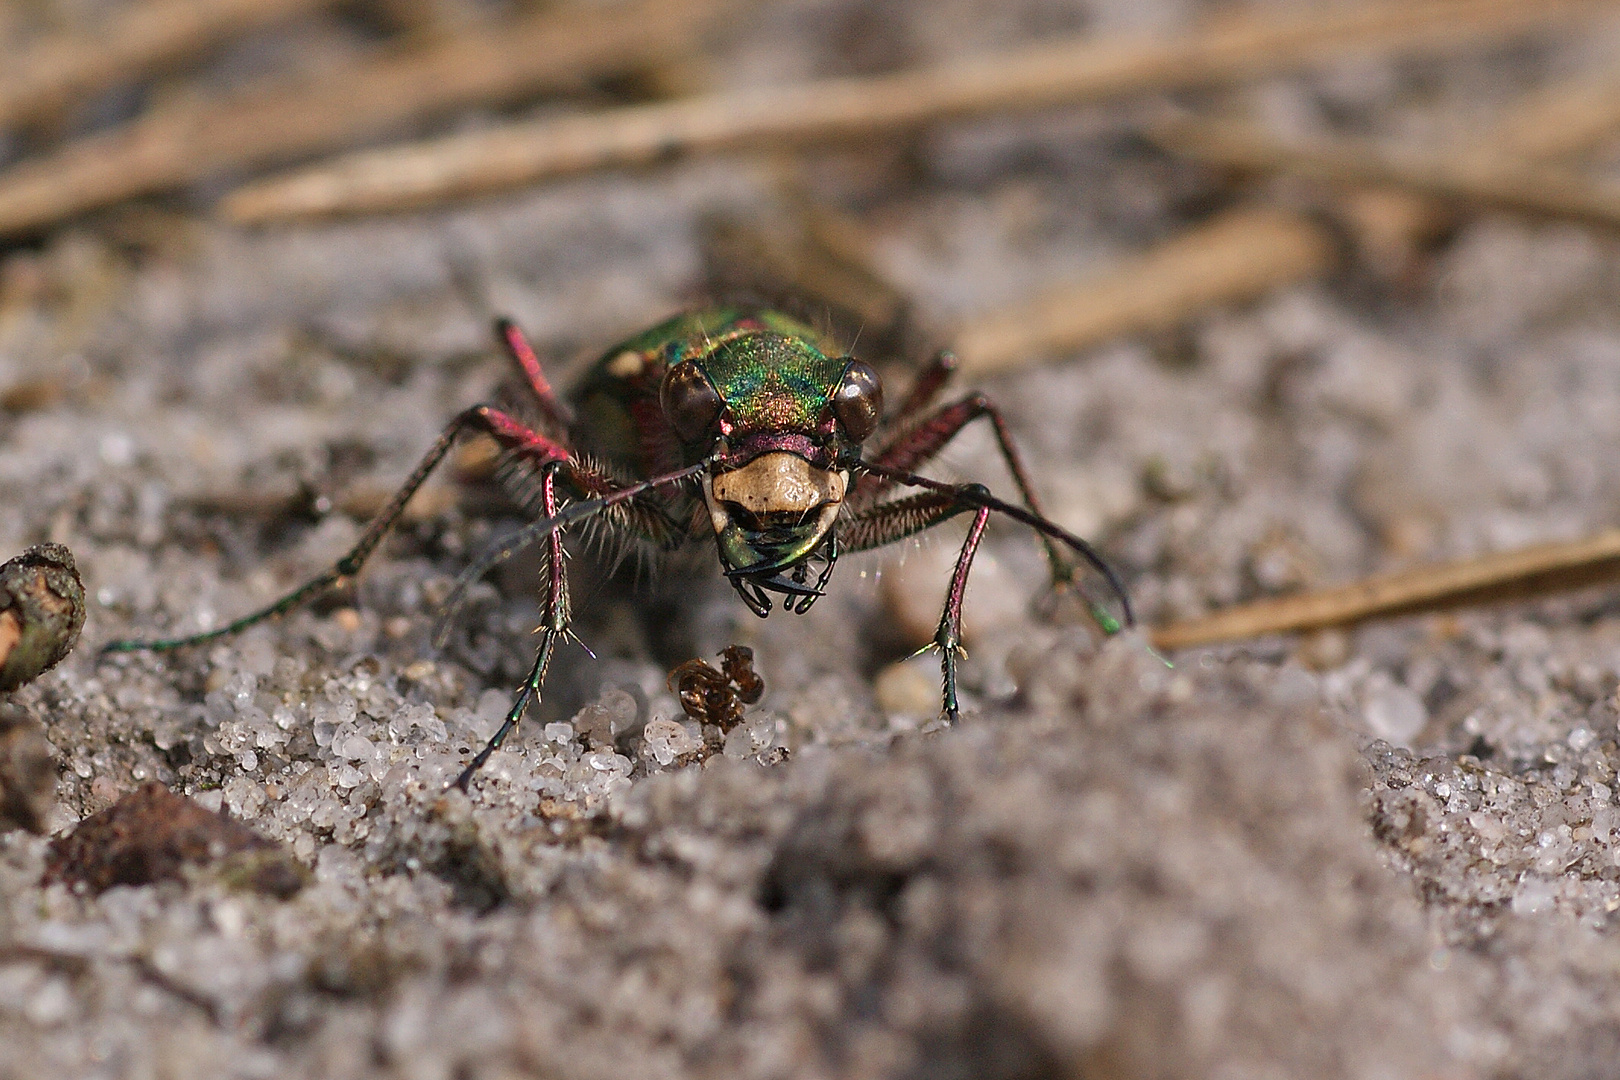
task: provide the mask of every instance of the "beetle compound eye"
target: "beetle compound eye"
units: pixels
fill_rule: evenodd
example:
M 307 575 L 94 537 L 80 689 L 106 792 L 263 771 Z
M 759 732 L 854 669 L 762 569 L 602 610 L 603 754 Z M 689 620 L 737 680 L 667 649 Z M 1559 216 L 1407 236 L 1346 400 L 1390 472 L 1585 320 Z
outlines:
M 868 363 L 851 358 L 832 397 L 832 408 L 839 425 L 849 438 L 858 442 L 870 435 L 880 421 L 882 409 L 882 387 L 876 372 Z
M 688 361 L 678 364 L 668 372 L 661 387 L 660 398 L 662 408 L 666 417 L 682 442 L 691 444 L 700 442 L 709 434 L 714 423 L 720 416 L 724 404 L 719 394 L 707 377 L 696 364 Z

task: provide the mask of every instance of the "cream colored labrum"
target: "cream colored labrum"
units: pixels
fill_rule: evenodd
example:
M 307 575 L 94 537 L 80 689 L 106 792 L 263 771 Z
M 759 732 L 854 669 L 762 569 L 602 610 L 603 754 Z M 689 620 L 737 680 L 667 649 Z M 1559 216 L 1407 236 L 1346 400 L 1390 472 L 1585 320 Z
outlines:
M 773 451 L 759 456 L 741 467 L 715 476 L 705 483 L 705 496 L 716 533 L 720 533 L 731 523 L 728 505 L 733 505 L 757 517 L 772 515 L 791 516 L 801 521 L 806 514 L 818 511 L 825 517 L 823 527 L 830 527 L 843 500 L 848 482 L 848 473 L 817 468 L 798 455 L 782 451 Z

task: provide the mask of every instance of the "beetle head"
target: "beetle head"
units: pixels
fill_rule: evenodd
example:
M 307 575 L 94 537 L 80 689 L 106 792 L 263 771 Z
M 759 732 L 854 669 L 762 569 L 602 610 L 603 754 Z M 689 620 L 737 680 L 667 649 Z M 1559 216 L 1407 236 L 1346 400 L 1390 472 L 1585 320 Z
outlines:
M 871 366 L 850 357 L 828 357 L 803 337 L 752 329 L 718 341 L 670 365 L 660 392 L 664 415 L 690 455 L 709 455 L 714 465 L 702 488 L 726 573 L 752 609 L 763 616 L 771 607 L 763 591 L 783 592 L 791 610 L 807 610 L 830 570 L 833 557 L 832 531 L 849 485 L 848 463 L 858 457 L 861 442 L 873 432 L 881 415 L 881 386 Z M 808 562 L 819 554 L 827 563 L 816 585 L 808 584 Z

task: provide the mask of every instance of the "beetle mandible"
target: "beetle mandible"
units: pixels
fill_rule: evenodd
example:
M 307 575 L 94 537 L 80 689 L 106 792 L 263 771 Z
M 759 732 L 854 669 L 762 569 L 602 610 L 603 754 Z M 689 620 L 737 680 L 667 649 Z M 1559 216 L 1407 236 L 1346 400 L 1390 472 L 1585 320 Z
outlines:
M 1117 575 L 1090 545 L 1045 517 L 1002 414 L 980 393 L 936 405 L 956 365 L 950 352 L 935 354 L 897 407 L 886 410 L 876 371 L 801 322 L 773 310 L 718 307 L 680 314 L 609 350 L 591 367 L 568 403 L 554 392 L 532 347 L 513 322 L 498 320 L 495 331 L 535 400 L 539 416 L 533 427 L 490 405 L 473 406 L 454 418 L 351 549 L 330 568 L 270 605 L 214 630 L 182 637 L 110 642 L 103 652 L 162 651 L 209 642 L 282 614 L 354 577 L 400 517 L 409 500 L 463 434 L 490 435 L 503 451 L 498 475 L 511 493 L 532 507 L 537 519 L 471 564 L 461 575 L 447 605 L 452 611 L 466 588 L 520 549 L 542 543 L 541 619 L 536 659 L 498 730 L 454 781 L 463 790 L 538 697 L 556 646 L 569 633 L 570 607 L 563 548 L 564 530 L 593 519 L 610 532 L 670 550 L 692 541 L 713 539 L 722 571 L 749 610 L 764 618 L 775 604 L 801 615 L 822 595 L 840 555 L 895 543 L 962 514 L 974 515 L 952 574 L 933 643 L 942 657 L 942 712 L 955 722 L 962 607 L 969 571 L 992 512 L 1011 517 L 1039 533 L 1055 586 L 1073 584 L 1077 570 L 1070 551 L 1101 574 L 1119 600 L 1126 625 L 1132 621 L 1129 599 Z M 984 485 L 945 483 L 915 473 L 969 423 L 981 417 L 989 422 L 1023 505 L 997 499 Z M 1098 607 L 1093 610 L 1107 631 L 1120 625 Z

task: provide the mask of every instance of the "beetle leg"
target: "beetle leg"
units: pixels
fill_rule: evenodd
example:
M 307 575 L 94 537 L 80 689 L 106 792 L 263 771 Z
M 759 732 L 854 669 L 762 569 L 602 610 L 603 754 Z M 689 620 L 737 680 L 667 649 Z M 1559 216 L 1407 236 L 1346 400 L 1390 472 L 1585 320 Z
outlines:
M 548 420 L 559 430 L 565 430 L 574 422 L 571 410 L 556 394 L 545 375 L 537 355 L 521 329 L 511 319 L 501 318 L 495 321 L 496 334 L 507 353 L 517 366 Z
M 983 535 L 990 511 L 981 507 L 976 513 L 955 565 L 941 618 L 933 641 L 941 654 L 943 693 L 943 709 L 949 722 L 955 724 L 959 718 L 956 670 L 959 657 L 963 654 L 961 643 L 961 626 L 962 608 L 969 571 Z
M 538 631 L 540 638 L 535 661 L 498 730 L 455 780 L 453 785 L 466 792 L 473 775 L 503 743 L 519 722 L 529 704 L 538 701 L 556 642 L 569 632 L 570 604 L 566 580 L 561 529 L 547 536 L 546 568 L 547 588 L 543 601 L 542 618 Z M 557 514 L 556 474 L 568 464 L 554 461 L 546 466 L 541 483 L 542 508 L 548 518 Z
M 836 538 L 842 552 L 851 553 L 879 548 L 908 538 L 974 508 L 949 493 L 924 492 L 869 507 L 840 520 L 836 530 Z
M 948 350 L 942 350 L 935 354 L 919 373 L 903 399 L 884 419 L 880 439 L 886 444 L 889 436 L 902 429 L 932 405 L 952 377 L 958 365 L 957 356 Z
M 909 472 L 932 459 L 968 424 L 981 417 L 988 418 L 993 428 L 1001 455 L 1018 489 L 1025 507 L 1038 516 L 1045 517 L 1023 461 L 1000 410 L 981 393 L 975 392 L 960 400 L 942 407 L 901 430 L 874 454 L 873 463 L 887 469 Z M 1062 586 L 1072 582 L 1076 568 L 1051 539 L 1043 535 L 1041 539 L 1055 585 Z M 869 503 L 893 486 L 894 480 L 868 474 L 856 484 L 856 504 Z
M 849 551 L 868 550 L 907 538 L 970 510 L 976 513 L 954 568 L 947 591 L 943 611 L 932 643 L 941 653 L 943 696 L 942 710 L 952 724 L 959 718 L 957 691 L 957 666 L 962 655 L 961 632 L 962 609 L 969 572 L 982 538 L 990 512 L 986 507 L 974 507 L 953 494 L 928 492 L 885 503 L 870 509 L 840 524 L 837 541 Z
M 566 460 L 570 454 L 564 446 L 532 430 L 510 416 L 488 405 L 479 405 L 460 413 L 445 429 L 381 512 L 369 523 L 354 546 L 331 567 L 273 603 L 217 629 L 181 637 L 149 640 L 131 639 L 113 641 L 104 646 L 102 652 L 166 651 L 219 639 L 285 613 L 354 577 L 398 520 L 409 501 L 463 433 L 478 431 L 494 437 L 504 448 L 549 460 Z

